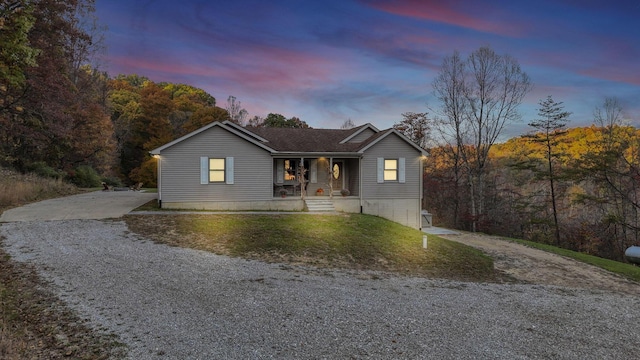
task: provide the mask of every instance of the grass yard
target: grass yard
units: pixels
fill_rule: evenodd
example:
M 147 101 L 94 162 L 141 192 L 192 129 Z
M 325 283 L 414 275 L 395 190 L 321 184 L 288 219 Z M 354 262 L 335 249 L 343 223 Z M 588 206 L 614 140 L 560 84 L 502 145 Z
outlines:
M 131 230 L 155 241 L 171 245 L 208 251 L 220 254 L 276 262 L 283 262 L 324 267 L 386 271 L 412 275 L 475 281 L 500 281 L 505 279 L 493 269 L 493 260 L 479 251 L 468 246 L 430 235 L 427 251 L 422 248 L 422 232 L 375 216 L 358 214 L 322 215 L 296 214 L 269 215 L 259 214 L 174 214 L 163 215 L 127 215 L 125 220 Z

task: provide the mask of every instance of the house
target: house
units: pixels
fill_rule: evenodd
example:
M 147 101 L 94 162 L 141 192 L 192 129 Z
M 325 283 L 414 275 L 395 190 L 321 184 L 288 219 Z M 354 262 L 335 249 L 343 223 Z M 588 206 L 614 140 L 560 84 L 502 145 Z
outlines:
M 245 127 L 226 121 L 212 123 L 151 151 L 152 155 L 158 159 L 158 199 L 161 207 L 177 209 L 300 211 L 314 208 L 320 200 L 330 209 L 346 212 L 372 214 L 415 228 L 421 228 L 422 161 L 426 152 L 394 129 L 379 130 L 369 123 L 352 129 L 317 129 Z M 348 189 L 348 196 L 340 196 L 343 189 Z

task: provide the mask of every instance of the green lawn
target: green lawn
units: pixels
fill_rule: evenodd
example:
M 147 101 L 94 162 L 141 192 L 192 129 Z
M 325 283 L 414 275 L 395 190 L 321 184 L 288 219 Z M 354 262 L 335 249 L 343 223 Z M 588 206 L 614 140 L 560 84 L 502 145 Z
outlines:
M 163 243 L 209 251 L 220 254 L 278 262 L 300 263 L 317 266 L 389 271 L 414 275 L 476 281 L 494 281 L 500 276 L 494 271 L 492 259 L 477 250 L 465 245 L 429 235 L 428 249 L 422 249 L 422 237 L 424 233 L 375 216 L 358 214 L 322 215 L 296 214 L 271 215 L 257 214 L 165 214 L 159 215 L 127 215 L 125 219 L 131 230 Z

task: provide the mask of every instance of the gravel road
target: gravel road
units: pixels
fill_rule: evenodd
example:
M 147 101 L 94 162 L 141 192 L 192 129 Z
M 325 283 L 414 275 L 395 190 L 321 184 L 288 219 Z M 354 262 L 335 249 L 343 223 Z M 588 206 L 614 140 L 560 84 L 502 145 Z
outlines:
M 383 274 L 326 270 L 249 261 L 153 243 L 128 231 L 125 222 L 112 220 L 68 220 L 4 223 L 0 228 L 4 246 L 15 261 L 32 263 L 44 278 L 51 281 L 54 291 L 94 327 L 118 335 L 128 347 L 130 359 L 261 359 L 265 358 L 306 359 L 387 359 L 391 358 L 452 359 L 608 359 L 637 358 L 637 345 L 640 340 L 640 300 L 635 296 L 611 291 L 522 284 L 483 284 L 391 276 Z

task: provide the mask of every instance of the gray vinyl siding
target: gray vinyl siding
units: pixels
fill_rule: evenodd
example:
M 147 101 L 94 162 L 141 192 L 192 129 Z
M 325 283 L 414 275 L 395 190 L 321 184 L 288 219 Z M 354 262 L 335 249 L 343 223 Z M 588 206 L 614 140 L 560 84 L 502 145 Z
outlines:
M 420 187 L 421 171 L 421 156 L 420 152 L 396 135 L 391 134 L 374 145 L 365 152 L 363 157 L 362 190 L 361 195 L 363 199 L 420 199 L 421 195 Z M 394 159 L 405 158 L 405 183 L 401 183 L 397 181 L 391 182 L 377 183 L 377 158 Z
M 272 200 L 272 159 L 269 152 L 219 127 L 215 126 L 205 131 L 162 151 L 160 155 L 161 165 L 161 189 L 163 202 L 186 202 Z M 200 157 L 219 158 L 234 157 L 234 184 L 216 183 L 200 184 Z
M 372 129 L 367 128 L 353 138 L 348 141 L 350 143 L 359 143 L 364 141 L 371 137 L 371 136 L 375 134 L 375 133 Z
M 358 159 L 348 159 L 346 161 L 348 169 L 348 176 L 347 187 L 350 192 L 350 196 L 359 196 L 359 180 L 360 176 L 359 171 L 359 163 Z

